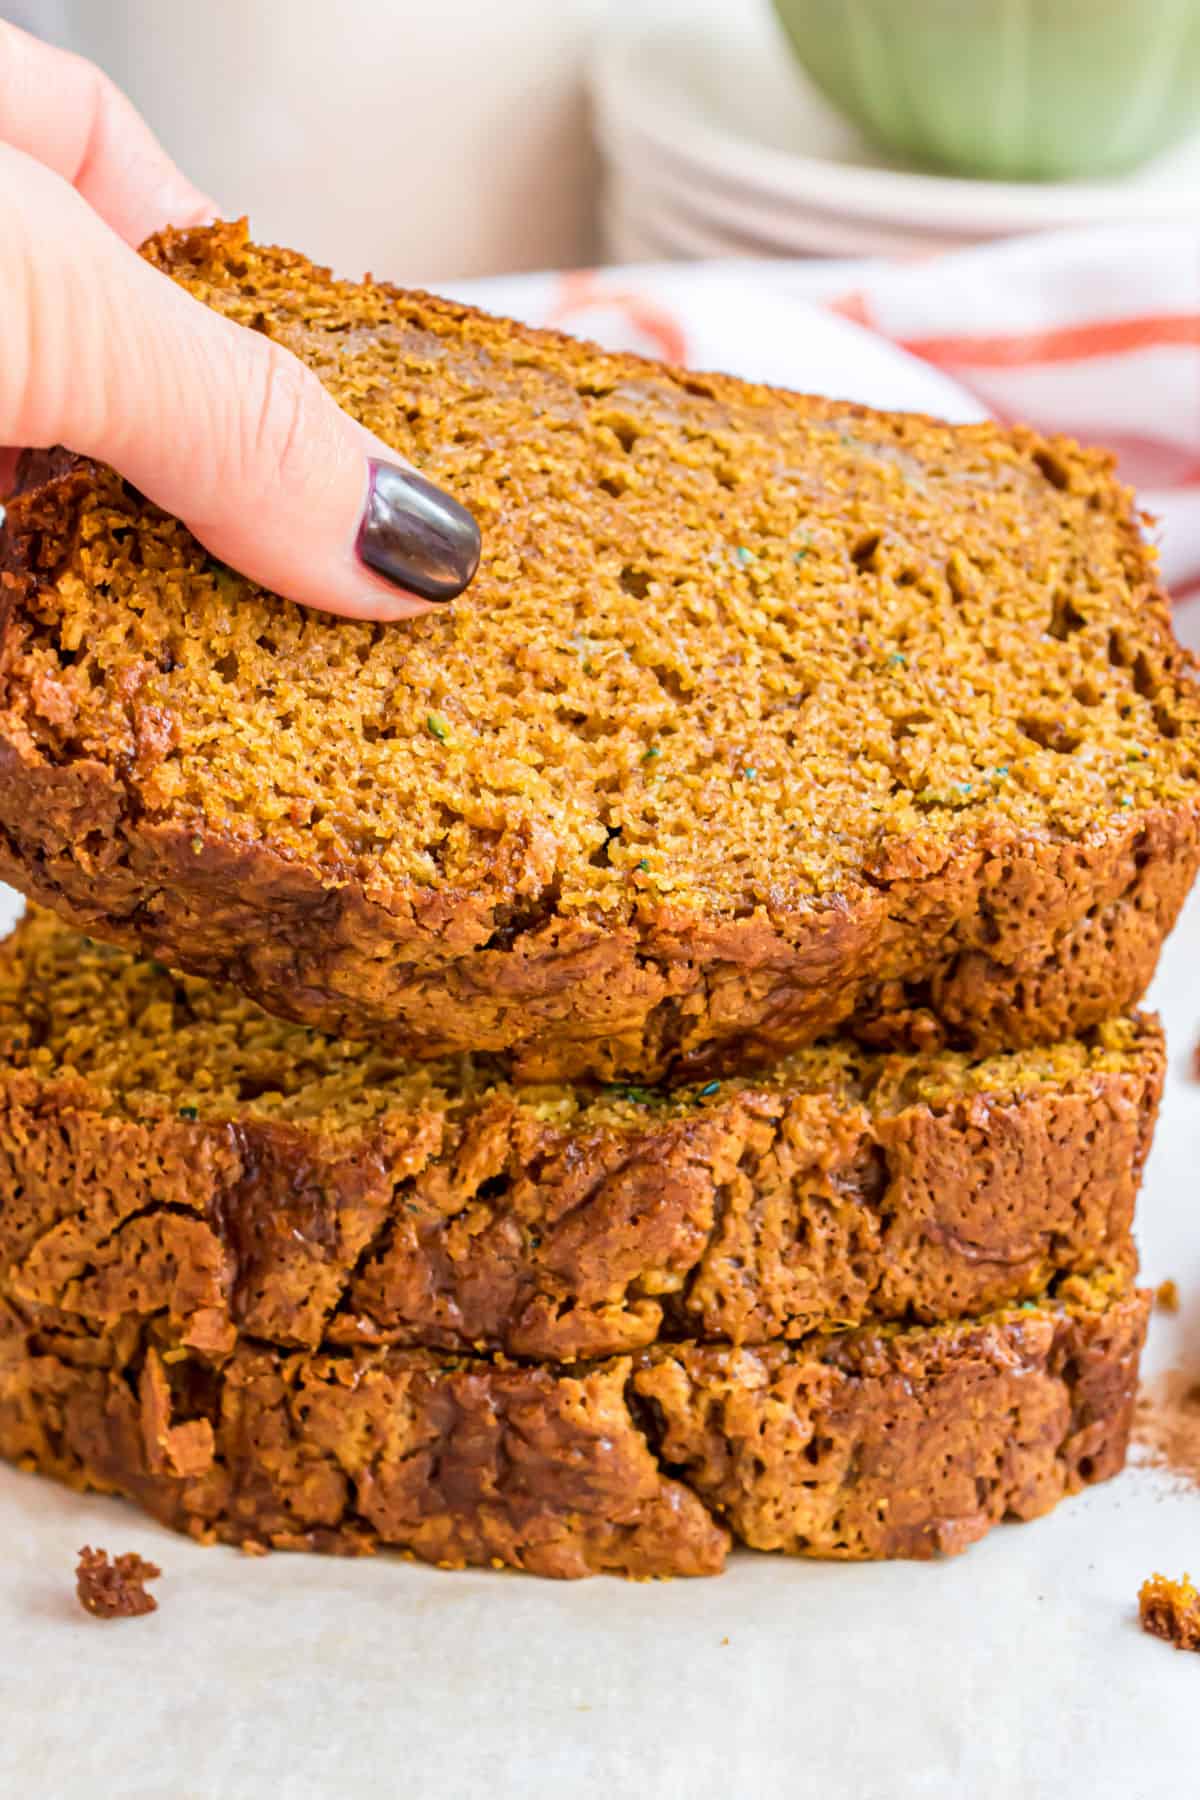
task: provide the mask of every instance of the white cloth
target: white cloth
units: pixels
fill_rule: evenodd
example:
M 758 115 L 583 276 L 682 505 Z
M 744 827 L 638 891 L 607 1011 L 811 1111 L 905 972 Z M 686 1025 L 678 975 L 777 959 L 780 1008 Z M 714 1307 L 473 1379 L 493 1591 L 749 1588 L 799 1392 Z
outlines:
M 782 263 L 677 265 L 514 277 L 462 285 L 455 292 L 534 323 L 553 325 L 603 343 L 880 406 L 926 411 L 961 420 L 990 414 L 1109 446 L 1119 453 L 1121 473 L 1156 519 L 1165 576 L 1178 599 L 1200 591 L 1200 231 L 1155 226 L 1094 229 L 1019 239 L 905 264 L 839 265 L 823 284 L 815 265 Z

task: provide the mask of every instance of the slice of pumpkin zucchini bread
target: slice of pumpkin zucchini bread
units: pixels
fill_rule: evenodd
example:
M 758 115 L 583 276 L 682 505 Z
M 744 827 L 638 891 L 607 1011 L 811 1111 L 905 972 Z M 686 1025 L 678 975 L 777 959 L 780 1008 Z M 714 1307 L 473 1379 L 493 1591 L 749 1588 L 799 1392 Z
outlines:
M 1135 1015 L 1047 1049 L 986 1057 L 870 1053 L 842 1040 L 796 1053 L 759 1074 L 668 1089 L 576 1084 L 515 1088 L 484 1059 L 405 1064 L 386 1051 L 278 1021 L 239 993 L 167 971 L 34 912 L 0 948 L 0 1287 L 18 1305 L 78 1331 L 108 1333 L 160 1319 L 182 1350 L 227 1353 L 240 1333 L 285 1348 L 412 1346 L 572 1361 L 683 1338 L 757 1343 L 876 1320 L 943 1321 L 1034 1297 L 1064 1275 L 1133 1262 L 1129 1228 L 1163 1073 L 1158 1024 Z
M 664 1343 L 633 1355 L 566 1368 L 389 1348 L 284 1352 L 245 1339 L 218 1357 L 178 1346 L 157 1320 L 87 1335 L 57 1326 L 0 1297 L 0 1454 L 73 1484 L 128 1495 L 158 1518 L 199 1538 L 249 1546 L 357 1552 L 391 1546 L 440 1565 L 507 1565 L 558 1578 L 610 1572 L 643 1577 L 718 1573 L 732 1540 L 759 1549 L 834 1558 L 924 1557 L 963 1550 L 1002 1518 L 1032 1519 L 1081 1487 L 1117 1473 L 1124 1459 L 1149 1300 L 1117 1275 L 1068 1279 L 1040 1300 L 978 1320 L 934 1326 L 878 1328 L 756 1347 Z
M 462 1049 L 509 1055 L 519 1076 L 659 1077 L 766 1059 L 841 1027 L 888 1044 L 1013 1048 L 1073 1035 L 1137 1002 L 1198 862 L 1200 707 L 1132 501 L 1103 453 L 990 424 L 963 428 L 661 367 L 376 282 L 348 283 L 229 224 L 153 239 L 144 254 L 199 299 L 298 353 L 351 412 L 474 511 L 485 536 L 481 573 L 458 604 L 389 628 L 306 613 L 240 580 L 107 469 L 59 454 L 30 460 L 0 539 L 0 875 L 91 931 L 247 990 L 278 1014 L 424 1056 Z

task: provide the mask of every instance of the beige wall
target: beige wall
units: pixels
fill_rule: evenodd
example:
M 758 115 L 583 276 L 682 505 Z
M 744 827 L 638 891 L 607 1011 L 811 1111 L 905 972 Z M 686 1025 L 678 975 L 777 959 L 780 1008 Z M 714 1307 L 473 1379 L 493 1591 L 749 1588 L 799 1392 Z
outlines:
M 374 272 L 412 281 L 585 261 L 593 254 L 594 177 L 580 77 L 590 31 L 627 0 L 58 0 L 54 9 L 74 46 L 94 57 L 129 91 L 181 163 L 232 212 L 248 211 L 258 234 L 297 245 L 348 273 Z

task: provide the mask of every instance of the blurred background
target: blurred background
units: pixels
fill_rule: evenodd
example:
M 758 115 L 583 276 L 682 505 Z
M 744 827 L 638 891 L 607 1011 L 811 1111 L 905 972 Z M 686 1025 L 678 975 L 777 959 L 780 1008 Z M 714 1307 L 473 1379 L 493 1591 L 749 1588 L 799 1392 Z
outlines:
M 258 236 L 298 245 L 350 275 L 369 267 L 402 280 L 430 282 L 542 267 L 719 257 L 918 257 L 1019 233 L 1132 221 L 1196 223 L 1200 194 L 1200 0 L 435 0 L 14 0 L 0 14 L 95 58 L 127 89 L 180 163 L 232 213 L 249 212 Z

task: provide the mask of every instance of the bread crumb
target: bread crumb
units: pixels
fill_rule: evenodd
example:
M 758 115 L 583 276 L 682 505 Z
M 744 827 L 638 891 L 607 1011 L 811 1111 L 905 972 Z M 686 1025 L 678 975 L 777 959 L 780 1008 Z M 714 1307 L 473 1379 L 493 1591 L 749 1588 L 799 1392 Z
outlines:
M 160 1576 L 161 1568 L 131 1552 L 110 1559 L 107 1550 L 86 1546 L 79 1550 L 76 1572 L 76 1591 L 81 1606 L 93 1616 L 105 1619 L 145 1615 L 157 1609 L 157 1600 L 145 1590 L 145 1583 Z
M 1200 1388 L 1195 1369 L 1167 1371 L 1164 1378 L 1139 1394 L 1134 1421 L 1133 1438 L 1141 1463 L 1169 1472 L 1179 1484 L 1200 1489 Z
M 1160 1283 L 1155 1291 L 1155 1305 L 1157 1310 L 1172 1314 L 1178 1313 L 1180 1305 L 1180 1298 L 1177 1283 L 1172 1279 L 1167 1279 Z
M 1186 1572 L 1181 1581 L 1173 1581 L 1156 1572 L 1143 1583 L 1139 1592 L 1139 1618 L 1143 1630 L 1170 1643 L 1177 1649 L 1200 1651 L 1200 1595 Z

